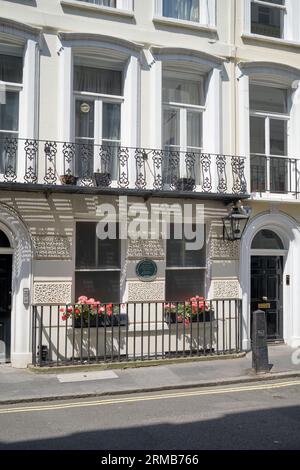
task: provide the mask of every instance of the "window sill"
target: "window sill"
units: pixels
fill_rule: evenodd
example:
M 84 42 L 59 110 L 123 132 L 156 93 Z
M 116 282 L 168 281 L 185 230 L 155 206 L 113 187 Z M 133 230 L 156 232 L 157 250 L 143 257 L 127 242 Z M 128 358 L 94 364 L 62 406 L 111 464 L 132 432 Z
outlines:
M 240 36 L 244 39 L 249 39 L 258 42 L 274 44 L 287 46 L 291 47 L 300 48 L 300 42 L 296 41 L 287 40 L 287 39 L 276 38 L 260 35 L 249 33 L 244 33 Z
M 129 10 L 123 10 L 111 7 L 109 7 L 82 2 L 81 2 L 74 0 L 61 0 L 61 2 L 60 2 L 62 6 L 71 7 L 81 10 L 88 11 L 92 11 L 101 13 L 109 15 L 119 16 L 129 18 L 134 18 L 134 12 Z
M 165 17 L 154 17 L 153 19 L 153 23 L 155 23 L 170 26 L 174 26 L 180 28 L 185 28 L 193 30 L 200 30 L 216 34 L 217 32 L 217 28 L 212 26 L 206 25 L 199 23 L 196 22 L 177 19 Z

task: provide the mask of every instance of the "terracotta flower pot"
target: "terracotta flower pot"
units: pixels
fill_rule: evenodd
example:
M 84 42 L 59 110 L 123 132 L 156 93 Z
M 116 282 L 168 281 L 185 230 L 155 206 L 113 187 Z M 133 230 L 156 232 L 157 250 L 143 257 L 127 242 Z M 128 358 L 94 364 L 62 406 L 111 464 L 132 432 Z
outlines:
M 65 185 L 76 185 L 78 179 L 79 178 L 72 175 L 64 174 L 66 175 L 61 175 L 60 178 L 61 183 Z

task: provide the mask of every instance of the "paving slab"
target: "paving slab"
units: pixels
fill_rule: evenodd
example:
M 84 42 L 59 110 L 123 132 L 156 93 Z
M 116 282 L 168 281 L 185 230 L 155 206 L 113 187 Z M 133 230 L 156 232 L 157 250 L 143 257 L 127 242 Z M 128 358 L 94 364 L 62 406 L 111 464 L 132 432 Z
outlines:
M 63 373 L 41 374 L 36 374 L 28 370 L 13 369 L 10 365 L 0 365 L 0 403 L 13 403 L 29 401 L 77 397 L 143 392 L 148 391 L 205 386 L 244 382 L 258 380 L 300 375 L 300 364 L 291 360 L 296 351 L 284 345 L 269 346 L 269 361 L 272 366 L 270 374 L 258 377 L 251 370 L 252 357 L 251 352 L 242 358 L 229 360 L 215 360 L 174 364 L 164 364 L 153 367 L 118 369 L 102 371 L 92 370 L 87 366 L 85 371 Z

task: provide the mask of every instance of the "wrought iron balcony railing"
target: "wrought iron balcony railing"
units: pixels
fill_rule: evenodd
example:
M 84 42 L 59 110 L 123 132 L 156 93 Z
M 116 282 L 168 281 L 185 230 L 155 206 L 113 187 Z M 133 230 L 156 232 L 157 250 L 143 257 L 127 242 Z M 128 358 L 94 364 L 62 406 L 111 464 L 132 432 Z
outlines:
M 250 156 L 251 180 L 251 192 L 264 194 L 267 193 L 293 196 L 297 198 L 299 197 L 300 189 L 300 158 L 292 158 L 275 156 L 255 155 L 256 154 Z
M 10 136 L 0 139 L 0 182 L 51 185 L 71 185 L 91 187 L 160 191 L 183 191 L 222 194 L 246 194 L 247 188 L 245 173 L 245 157 L 194 152 L 138 148 L 118 146 L 96 145 L 89 140 L 72 142 L 46 141 L 30 139 L 18 139 Z

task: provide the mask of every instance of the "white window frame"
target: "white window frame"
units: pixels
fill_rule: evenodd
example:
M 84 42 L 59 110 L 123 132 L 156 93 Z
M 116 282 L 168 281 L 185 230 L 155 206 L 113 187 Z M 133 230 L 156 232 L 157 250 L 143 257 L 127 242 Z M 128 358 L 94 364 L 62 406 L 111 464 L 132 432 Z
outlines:
M 250 142 L 250 160 L 252 155 L 257 156 L 266 157 L 266 179 L 265 184 L 266 188 L 270 188 L 270 175 L 271 170 L 270 159 L 272 158 L 289 159 L 289 153 L 290 144 L 289 146 L 290 123 L 291 118 L 290 114 L 280 113 L 276 113 L 252 110 L 253 109 L 249 108 L 249 118 L 254 117 L 263 118 L 265 122 L 264 136 L 265 138 L 265 154 L 253 153 L 251 151 L 251 139 Z M 286 128 L 287 136 L 286 134 L 287 155 L 277 155 L 271 154 L 270 149 L 270 120 L 276 120 L 285 121 L 287 124 Z M 266 86 L 276 88 L 287 89 L 287 106 L 289 109 L 289 89 L 286 87 L 278 85 L 277 86 L 261 82 L 252 81 L 249 85 Z M 290 177 L 290 174 L 287 175 L 287 181 Z M 290 168 L 288 165 L 288 173 L 290 173 Z M 249 97 L 250 95 L 250 88 L 249 90 Z
M 79 8 L 99 10 L 113 13 L 116 12 L 133 12 L 133 1 L 135 0 L 116 0 L 116 7 L 112 7 L 103 5 L 100 5 L 83 0 L 61 0 L 62 5 L 78 7 Z
M 203 147 L 203 122 L 206 109 L 206 105 L 196 105 L 184 103 L 170 102 L 166 102 L 162 101 L 162 114 L 166 110 L 174 110 L 179 111 L 179 145 L 174 145 L 175 149 L 174 151 L 177 151 L 176 147 L 179 147 L 180 157 L 180 162 L 179 166 L 180 170 L 180 177 L 184 176 L 185 168 L 185 159 L 187 151 L 193 152 L 197 154 L 201 154 Z M 188 112 L 195 112 L 201 114 L 201 123 L 202 127 L 200 131 L 201 133 L 201 138 L 200 147 L 194 147 L 188 146 L 187 139 L 187 116 Z M 162 81 L 166 78 L 178 78 L 185 81 L 191 80 L 195 81 L 200 78 L 204 81 L 204 77 L 198 74 L 174 72 L 167 69 L 163 71 Z M 164 136 L 163 122 L 164 121 L 162 117 L 162 140 Z M 164 146 L 164 142 L 162 142 L 162 149 Z M 205 94 L 205 88 L 203 83 L 204 92 Z
M 292 35 L 289 30 L 290 25 L 291 7 L 291 0 L 285 0 L 284 5 L 280 5 L 274 4 L 270 2 L 266 2 L 259 0 L 245 0 L 245 27 L 246 33 L 256 37 L 264 39 L 265 38 L 276 41 L 292 39 Z M 284 12 L 283 18 L 282 31 L 282 37 L 278 38 L 266 35 L 262 35 L 257 33 L 251 33 L 252 26 L 251 28 L 252 23 L 251 10 L 252 3 L 265 7 L 268 7 L 278 9 Z
M 120 138 L 118 142 L 118 145 L 122 146 L 122 124 L 123 120 L 122 117 L 123 113 L 122 106 L 124 102 L 124 96 L 88 92 L 73 90 L 73 129 L 72 133 L 73 141 L 75 142 L 82 137 L 76 136 L 76 100 L 79 98 L 94 102 L 94 138 L 82 138 L 84 140 L 89 140 L 93 141 L 94 151 L 94 173 L 100 169 L 99 154 L 99 146 L 103 145 L 102 131 L 103 127 L 103 103 L 115 103 L 120 104 Z M 122 70 L 118 70 L 122 72 L 122 86 L 124 91 L 124 74 Z M 101 68 L 106 69 L 106 67 L 97 67 L 100 71 Z M 117 141 L 112 141 L 114 146 Z M 105 139 L 105 146 L 108 139 Z M 101 64 L 101 59 L 98 60 Z
M 38 54 L 37 43 L 35 40 L 29 39 L 20 46 L 5 45 L 6 43 L 0 39 L 0 50 L 3 54 L 19 56 L 23 58 L 22 83 L 13 83 L 1 81 L 0 86 L 5 87 L 7 91 L 14 91 L 19 93 L 18 129 L 18 131 L 7 131 L 3 130 L 3 133 L 8 133 L 15 134 L 18 139 L 35 139 L 37 132 L 36 128 L 37 108 L 37 90 Z M 16 171 L 17 181 L 23 181 L 25 173 L 25 165 L 24 150 L 25 140 L 21 140 L 17 150 L 16 161 Z M 3 180 L 3 174 L 0 174 L 0 181 Z M 38 160 L 34 163 L 38 166 Z
M 167 22 L 176 22 L 180 24 L 196 24 L 204 25 L 208 27 L 215 28 L 216 24 L 216 5 L 215 0 L 199 0 L 199 21 L 197 22 L 186 20 L 163 16 L 163 0 L 155 0 L 155 10 L 154 19 L 162 19 Z

